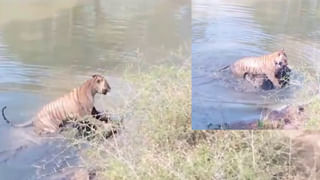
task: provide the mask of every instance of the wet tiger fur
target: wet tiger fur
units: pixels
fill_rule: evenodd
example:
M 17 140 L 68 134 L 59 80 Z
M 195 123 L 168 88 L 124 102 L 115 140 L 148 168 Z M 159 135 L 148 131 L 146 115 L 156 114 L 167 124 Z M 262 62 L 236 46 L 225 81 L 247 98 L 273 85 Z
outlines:
M 222 70 L 229 68 L 230 68 L 233 74 L 238 77 L 245 78 L 245 75 L 263 75 L 267 76 L 262 78 L 266 78 L 271 81 L 274 87 L 279 88 L 283 87 L 286 82 L 280 79 L 286 76 L 288 80 L 288 72 L 290 72 L 290 70 L 288 66 L 288 59 L 286 54 L 282 48 L 282 50 L 274 52 L 270 54 L 258 57 L 246 57 L 238 60 L 229 66 L 227 66 L 221 69 Z
M 103 76 L 99 75 L 93 75 L 91 79 L 88 80 L 83 84 L 69 93 L 46 105 L 38 112 L 31 122 L 15 125 L 8 121 L 4 114 L 4 110 L 6 107 L 3 108 L 2 113 L 4 120 L 8 123 L 15 127 L 33 126 L 35 132 L 40 135 L 44 134 L 48 134 L 57 132 L 64 122 L 70 118 L 75 119 L 89 115 L 94 115 L 98 120 L 100 117 L 99 113 L 94 106 L 94 96 L 98 93 L 106 95 L 107 93 L 111 91 L 111 88 L 107 81 Z

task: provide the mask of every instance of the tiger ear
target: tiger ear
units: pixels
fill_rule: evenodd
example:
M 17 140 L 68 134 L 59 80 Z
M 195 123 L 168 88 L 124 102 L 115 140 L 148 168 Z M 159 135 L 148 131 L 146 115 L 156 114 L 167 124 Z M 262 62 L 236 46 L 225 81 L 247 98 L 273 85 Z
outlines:
M 284 48 L 283 48 L 278 52 L 278 56 L 282 55 L 283 53 L 284 55 Z
M 97 76 L 99 75 L 96 74 L 92 75 L 92 78 L 97 78 Z

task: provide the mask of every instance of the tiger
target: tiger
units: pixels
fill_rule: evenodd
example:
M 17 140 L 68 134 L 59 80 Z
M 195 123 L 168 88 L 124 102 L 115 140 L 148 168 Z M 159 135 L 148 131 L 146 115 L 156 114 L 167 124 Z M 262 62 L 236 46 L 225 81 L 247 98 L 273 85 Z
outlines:
M 275 88 L 279 88 L 283 87 L 286 83 L 281 78 L 285 77 L 289 79 L 288 74 L 291 70 L 288 66 L 288 59 L 284 49 L 277 51 L 267 55 L 265 55 L 258 57 L 245 57 L 236 61 L 236 62 L 221 69 L 219 70 L 221 71 L 225 69 L 230 68 L 232 73 L 237 77 L 240 77 L 245 78 L 245 76 L 249 74 L 256 75 L 258 74 L 266 76 L 268 80 L 270 80 Z
M 101 75 L 95 74 L 92 78 L 83 83 L 80 87 L 74 89 L 70 92 L 50 103 L 46 105 L 33 117 L 31 121 L 23 124 L 12 124 L 5 116 L 4 111 L 6 108 L 6 106 L 2 108 L 2 114 L 5 121 L 9 124 L 14 127 L 24 127 L 33 126 L 33 131 L 40 135 L 56 133 L 64 124 L 69 119 L 77 119 L 89 115 L 91 115 L 97 119 L 104 121 L 107 121 L 107 119 L 102 117 L 101 113 L 95 108 L 94 103 L 94 96 L 98 93 L 105 95 L 111 91 L 111 87 L 105 78 Z

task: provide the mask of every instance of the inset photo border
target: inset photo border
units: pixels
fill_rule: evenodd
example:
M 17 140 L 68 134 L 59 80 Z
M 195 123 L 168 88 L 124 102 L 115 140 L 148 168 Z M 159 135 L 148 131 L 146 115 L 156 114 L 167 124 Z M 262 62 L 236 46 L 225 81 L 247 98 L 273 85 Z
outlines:
M 227 1 L 217 0 L 194 0 L 192 4 L 192 126 L 193 130 L 215 129 L 319 129 L 319 120 L 320 101 L 318 97 L 319 91 L 319 85 L 320 33 L 320 6 L 318 1 L 299 1 L 257 0 L 238 1 L 234 0 Z

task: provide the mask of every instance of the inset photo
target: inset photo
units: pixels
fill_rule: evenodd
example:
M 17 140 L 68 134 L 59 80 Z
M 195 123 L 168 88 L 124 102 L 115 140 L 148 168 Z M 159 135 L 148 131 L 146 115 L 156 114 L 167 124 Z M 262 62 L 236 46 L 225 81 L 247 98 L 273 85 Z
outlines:
M 228 1 L 216 0 L 193 0 L 192 5 L 192 128 L 196 130 L 205 129 L 319 129 L 320 104 L 319 95 L 320 47 L 320 2 L 313 0 L 304 1 L 300 0 L 290 1 L 268 0 L 248 0 L 242 1 L 232 0 Z

